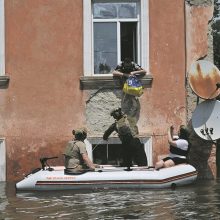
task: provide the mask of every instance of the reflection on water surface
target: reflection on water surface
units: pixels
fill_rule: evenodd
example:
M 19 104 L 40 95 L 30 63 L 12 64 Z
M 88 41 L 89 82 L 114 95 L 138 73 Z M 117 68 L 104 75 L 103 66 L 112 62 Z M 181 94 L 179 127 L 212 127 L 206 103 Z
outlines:
M 54 192 L 22 193 L 16 194 L 13 184 L 0 183 L 0 219 L 75 219 L 147 219 L 151 220 L 158 219 L 191 219 L 220 219 L 220 181 L 202 181 L 190 186 L 179 188 L 175 190 L 168 189 L 156 190 L 149 190 L 127 191 L 123 190 L 95 191 L 66 191 Z

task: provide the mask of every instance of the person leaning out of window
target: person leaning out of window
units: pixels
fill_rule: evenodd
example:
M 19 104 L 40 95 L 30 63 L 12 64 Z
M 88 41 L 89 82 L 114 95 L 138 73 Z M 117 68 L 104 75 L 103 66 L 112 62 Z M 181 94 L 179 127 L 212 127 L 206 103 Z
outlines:
M 168 130 L 168 142 L 170 146 L 170 152 L 168 156 L 161 160 L 156 163 L 155 168 L 156 169 L 171 167 L 178 164 L 187 163 L 187 159 L 186 158 L 188 154 L 189 148 L 189 140 L 188 142 L 189 137 L 189 133 L 187 128 L 183 125 L 182 124 L 179 128 L 178 134 L 179 138 L 176 140 L 173 139 L 173 134 L 174 128 L 172 125 Z
M 134 62 L 129 58 L 125 58 L 115 69 L 112 73 L 114 77 L 115 76 L 122 77 L 124 80 L 125 81 L 129 76 L 134 75 L 138 77 L 144 77 L 142 76 L 146 75 L 146 70 L 144 69 L 140 66 Z
M 120 83 L 122 88 L 123 88 L 124 84 L 129 76 L 134 75 L 138 78 L 140 78 L 146 75 L 146 70 L 134 62 L 129 58 L 125 58 L 115 69 L 112 73 L 114 77 L 116 77 L 120 79 Z M 128 118 L 132 117 L 137 119 L 138 116 L 140 111 L 140 104 L 138 98 L 138 97 L 129 94 L 123 93 L 121 104 L 122 111 L 128 116 Z

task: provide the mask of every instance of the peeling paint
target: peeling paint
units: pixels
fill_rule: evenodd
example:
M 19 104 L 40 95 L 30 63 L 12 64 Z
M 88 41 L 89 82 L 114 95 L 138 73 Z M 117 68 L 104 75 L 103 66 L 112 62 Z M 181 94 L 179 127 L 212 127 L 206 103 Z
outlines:
M 209 22 L 212 20 L 213 16 L 214 7 L 213 5 L 209 5 L 205 7 L 191 7 L 187 5 L 185 9 L 186 11 L 186 43 L 187 53 L 186 51 L 187 59 L 187 70 L 188 70 L 192 63 L 197 60 L 207 56 L 208 52 L 208 44 Z
M 191 6 L 209 6 L 213 4 L 213 0 L 186 0 L 186 3 Z
M 104 132 L 114 121 L 110 114 L 111 111 L 116 108 L 121 107 L 121 102 L 122 92 L 118 90 L 113 92 L 110 90 L 105 90 L 107 91 L 97 93 L 90 101 L 87 105 L 86 108 L 86 119 L 88 130 L 88 134 L 92 136 L 99 135 L 97 136 L 103 135 Z

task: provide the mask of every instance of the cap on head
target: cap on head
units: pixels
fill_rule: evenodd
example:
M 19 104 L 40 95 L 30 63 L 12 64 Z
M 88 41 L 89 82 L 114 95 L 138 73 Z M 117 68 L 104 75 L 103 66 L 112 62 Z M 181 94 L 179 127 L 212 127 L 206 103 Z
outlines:
M 124 115 L 122 111 L 121 112 L 121 108 L 116 108 L 118 109 L 113 109 L 115 110 L 111 111 L 110 115 L 116 119 L 119 119 Z
M 72 133 L 74 136 L 75 134 L 75 139 L 79 140 L 83 140 L 86 139 L 87 135 L 87 129 L 84 127 L 80 128 L 78 128 L 73 130 Z
M 121 108 L 115 108 L 117 109 L 113 109 L 110 114 L 112 116 L 117 112 L 121 112 Z

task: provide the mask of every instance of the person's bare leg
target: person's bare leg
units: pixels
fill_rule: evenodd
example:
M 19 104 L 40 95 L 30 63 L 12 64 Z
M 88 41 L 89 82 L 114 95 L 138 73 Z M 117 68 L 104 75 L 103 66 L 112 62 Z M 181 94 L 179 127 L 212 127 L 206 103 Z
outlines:
M 166 168 L 170 167 L 175 166 L 175 162 L 174 164 L 173 160 L 168 160 L 164 162 L 164 167 Z
M 159 169 L 163 167 L 164 167 L 164 162 L 165 161 L 162 160 L 158 161 L 155 165 L 155 169 Z

